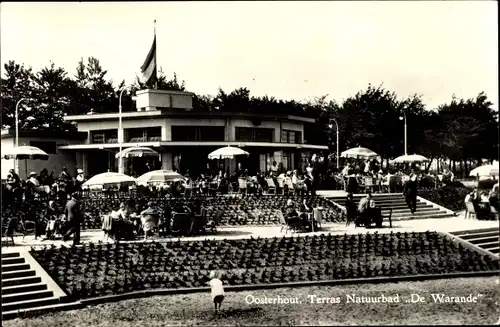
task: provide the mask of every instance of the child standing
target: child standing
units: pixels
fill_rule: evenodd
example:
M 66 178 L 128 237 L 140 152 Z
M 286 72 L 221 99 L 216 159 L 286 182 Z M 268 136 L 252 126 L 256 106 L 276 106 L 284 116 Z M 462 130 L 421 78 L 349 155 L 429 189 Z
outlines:
M 220 281 L 221 274 L 215 271 L 211 271 L 210 276 L 209 276 L 211 280 L 207 283 L 210 285 L 211 289 L 211 294 L 214 304 L 215 309 L 215 313 L 218 313 L 220 310 L 221 304 L 224 299 L 224 290 L 223 285 L 221 279 Z

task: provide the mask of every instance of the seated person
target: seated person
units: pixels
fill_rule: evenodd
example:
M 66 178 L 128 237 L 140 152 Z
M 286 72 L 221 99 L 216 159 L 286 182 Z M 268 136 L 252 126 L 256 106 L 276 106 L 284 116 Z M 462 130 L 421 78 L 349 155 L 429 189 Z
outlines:
M 117 240 L 122 238 L 129 239 L 134 239 L 134 232 L 135 228 L 134 224 L 131 220 L 132 217 L 135 216 L 130 205 L 123 202 L 120 204 L 120 208 L 118 212 L 118 220 L 115 222 L 113 222 L 113 227 L 117 225 L 115 236 Z
M 486 191 L 482 191 L 478 201 L 476 199 L 477 203 L 476 214 L 478 220 L 488 220 L 490 215 L 491 210 L 489 204 L 489 199 L 488 192 Z
M 358 210 L 359 216 L 356 222 L 356 226 L 358 227 L 362 225 L 366 226 L 370 225 L 371 221 L 369 213 L 370 201 L 372 201 L 372 194 L 369 192 L 366 197 L 361 199 L 358 206 Z
M 307 204 L 307 200 L 305 199 L 304 198 L 303 202 L 300 207 L 301 217 L 308 219 L 308 214 L 311 214 L 313 210 L 312 211 L 312 207 L 311 207 Z
M 157 211 L 153 208 L 153 204 L 152 202 L 148 202 L 148 208 L 145 210 L 141 212 L 141 222 L 142 228 L 144 232 L 144 239 L 146 240 L 149 234 L 151 234 L 158 226 L 159 215 Z

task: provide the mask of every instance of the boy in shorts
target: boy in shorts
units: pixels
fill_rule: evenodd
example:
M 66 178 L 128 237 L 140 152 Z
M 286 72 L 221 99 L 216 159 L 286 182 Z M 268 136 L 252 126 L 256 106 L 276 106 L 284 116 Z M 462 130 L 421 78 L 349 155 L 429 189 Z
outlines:
M 221 274 L 215 271 L 211 271 L 210 276 L 209 276 L 211 280 L 207 283 L 210 285 L 211 289 L 211 293 L 214 304 L 215 309 L 215 313 L 218 313 L 220 310 L 221 304 L 224 299 L 224 289 L 222 283 L 221 279 L 220 281 Z

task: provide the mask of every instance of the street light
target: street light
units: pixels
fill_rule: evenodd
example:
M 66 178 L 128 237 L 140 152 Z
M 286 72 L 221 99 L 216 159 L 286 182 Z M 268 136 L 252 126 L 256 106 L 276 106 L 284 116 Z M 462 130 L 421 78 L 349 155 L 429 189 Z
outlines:
M 15 144 L 16 148 L 19 147 L 19 126 L 18 111 L 18 107 L 20 103 L 24 100 L 26 100 L 25 98 L 21 98 L 16 104 L 15 111 Z M 19 161 L 16 157 L 15 161 L 15 165 L 16 173 L 19 174 Z
M 403 116 L 400 116 L 399 118 L 400 120 L 404 120 L 404 154 L 407 155 L 407 122 L 406 115 L 404 111 L 402 111 Z
M 118 172 L 120 173 L 124 173 L 123 160 L 121 152 L 122 152 L 122 145 L 124 134 L 122 128 L 122 97 L 123 93 L 128 87 L 124 86 L 120 92 L 119 99 L 119 125 L 118 130 L 119 136 L 118 134 L 119 148 L 119 155 Z M 121 133 L 121 138 L 120 136 Z
M 339 169 L 339 155 L 340 157 L 339 150 L 339 129 L 337 121 L 333 118 L 330 119 L 334 122 L 335 122 L 336 128 L 336 161 L 337 169 Z M 334 126 L 331 124 L 329 124 L 329 127 L 331 128 Z

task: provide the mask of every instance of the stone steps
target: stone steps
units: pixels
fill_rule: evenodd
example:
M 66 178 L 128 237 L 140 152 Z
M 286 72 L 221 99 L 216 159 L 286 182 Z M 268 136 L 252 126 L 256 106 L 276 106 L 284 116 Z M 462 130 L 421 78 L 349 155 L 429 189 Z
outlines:
M 464 240 L 472 244 L 497 256 L 499 256 L 500 250 L 500 232 L 499 228 L 490 228 L 486 229 L 480 229 L 474 230 L 460 231 L 449 233 Z
M 2 320 L 20 317 L 23 313 L 32 312 L 50 311 L 55 308 L 71 306 L 77 304 L 81 306 L 81 303 L 64 303 L 67 299 L 66 295 L 31 256 L 28 252 L 14 252 L 10 253 L 2 253 L 2 315 Z
M 454 214 L 441 208 L 441 207 L 417 198 L 416 208 L 416 212 L 412 214 L 407 204 L 405 199 L 401 193 L 393 193 L 389 194 L 372 194 L 373 198 L 376 203 L 382 210 L 383 217 L 386 217 L 392 208 L 392 220 L 395 221 L 415 219 L 444 218 L 454 216 Z M 341 207 L 345 207 L 346 200 L 346 196 L 331 196 L 327 198 Z M 357 205 L 361 199 L 367 195 L 354 195 L 354 201 Z

